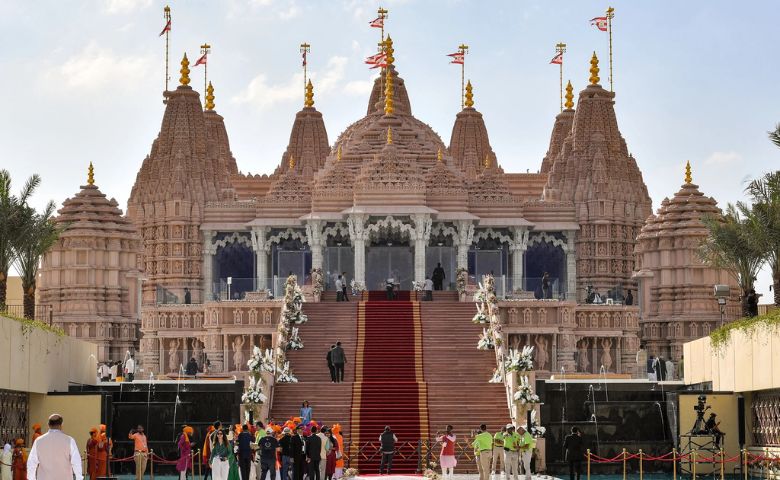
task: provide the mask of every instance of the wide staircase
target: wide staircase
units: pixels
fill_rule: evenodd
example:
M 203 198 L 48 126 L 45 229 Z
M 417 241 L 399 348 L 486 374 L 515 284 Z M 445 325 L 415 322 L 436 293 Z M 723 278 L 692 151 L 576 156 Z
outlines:
M 367 301 L 306 303 L 304 309 L 310 320 L 298 329 L 306 348 L 288 353 L 292 368 L 299 381 L 295 384 L 276 384 L 270 417 L 278 421 L 297 415 L 302 401 L 308 399 L 313 408 L 313 419 L 328 424 L 341 423 L 346 441 L 350 442 L 350 465 L 367 474 L 379 472 L 379 436 L 386 425 L 392 428 L 399 440 L 392 473 L 415 473 L 418 466 L 418 441 L 428 439 L 449 424 L 454 425 L 461 448 L 469 452 L 470 432 L 485 422 L 492 433 L 510 420 L 503 385 L 488 383 L 495 365 L 495 353 L 476 350 L 476 344 L 482 327 L 471 322 L 475 310 L 474 303 L 459 303 L 454 292 L 434 292 L 434 302 L 412 302 L 410 292 L 400 292 L 396 301 L 386 301 L 385 291 L 364 293 Z M 344 384 L 331 384 L 325 357 L 330 346 L 340 340 L 348 356 Z M 475 471 L 473 463 L 462 458 L 457 468 L 459 472 Z M 435 460 L 441 447 L 432 446 Z

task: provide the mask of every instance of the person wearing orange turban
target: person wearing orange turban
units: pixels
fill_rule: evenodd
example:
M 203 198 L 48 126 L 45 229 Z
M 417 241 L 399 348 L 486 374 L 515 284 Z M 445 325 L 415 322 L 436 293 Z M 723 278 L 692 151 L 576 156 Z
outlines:
M 182 433 L 179 438 L 178 442 L 178 446 L 180 453 L 180 457 L 177 463 L 176 468 L 180 475 L 181 480 L 186 480 L 187 471 L 192 468 L 192 445 L 190 439 L 193 434 L 193 428 L 189 426 L 185 425 L 182 430 Z
M 87 459 L 87 472 L 90 479 L 97 478 L 96 474 L 97 472 L 97 462 L 99 438 L 98 428 L 94 427 L 89 430 L 90 435 L 86 445 Z
M 101 423 L 99 430 L 97 441 L 97 446 L 95 462 L 95 470 L 96 478 L 106 477 L 108 474 L 108 460 L 112 446 L 112 441 L 106 436 L 106 426 Z
M 341 427 L 338 423 L 333 425 L 331 430 L 333 438 L 335 439 L 338 447 L 336 454 L 335 470 L 333 478 L 337 480 L 343 476 L 343 470 L 345 465 L 344 458 L 343 437 L 341 433 Z
M 13 480 L 27 480 L 27 468 L 26 470 L 27 455 L 24 449 L 24 440 L 20 438 L 15 441 L 15 447 L 13 450 L 12 460 Z
M 36 423 L 32 425 L 33 433 L 31 439 L 31 447 L 40 436 L 42 436 L 41 425 L 42 424 Z

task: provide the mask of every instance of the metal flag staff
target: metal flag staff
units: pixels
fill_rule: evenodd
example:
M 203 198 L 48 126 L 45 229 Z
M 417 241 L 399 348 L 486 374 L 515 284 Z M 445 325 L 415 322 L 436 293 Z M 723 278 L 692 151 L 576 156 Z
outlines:
M 310 51 L 310 44 L 305 42 L 300 45 L 300 52 L 302 55 L 302 64 L 304 76 L 303 80 L 304 92 L 304 97 L 305 99 L 307 84 L 307 56 Z
M 208 84 L 207 77 L 207 67 L 208 65 L 207 58 L 210 52 L 211 46 L 205 42 L 201 47 L 200 51 L 202 55 L 200 59 L 196 62 L 195 66 L 202 64 L 204 65 L 204 92 L 206 92 Z
M 166 22 L 164 27 L 160 35 L 165 35 L 165 91 L 168 91 L 169 81 L 170 78 L 169 73 L 169 34 L 171 30 L 171 11 L 170 7 L 166 5 L 164 8 L 164 18 Z
M 457 52 L 447 55 L 452 58 L 450 63 L 455 64 L 459 64 L 461 67 L 461 108 L 464 109 L 465 89 L 465 56 L 468 52 L 469 46 L 464 43 L 459 46 Z
M 610 91 L 614 91 L 613 88 L 613 57 L 612 34 L 612 20 L 614 17 L 614 8 L 609 6 L 606 12 L 607 25 L 609 44 L 609 71 Z
M 563 55 L 566 51 L 566 44 L 561 42 L 555 45 L 556 54 L 551 63 L 558 64 L 559 66 L 559 72 L 560 94 L 560 109 L 562 112 L 564 107 L 564 103 L 563 70 Z

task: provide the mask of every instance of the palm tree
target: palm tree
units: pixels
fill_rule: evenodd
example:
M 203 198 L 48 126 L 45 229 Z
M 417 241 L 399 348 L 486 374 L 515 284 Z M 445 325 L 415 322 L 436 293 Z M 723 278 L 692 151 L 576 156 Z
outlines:
M 35 297 L 37 276 L 42 257 L 59 238 L 62 228 L 54 222 L 53 217 L 56 208 L 54 202 L 49 202 L 42 213 L 37 213 L 32 207 L 25 207 L 23 234 L 14 248 L 17 258 L 16 264 L 21 276 L 23 293 L 24 317 L 31 319 L 35 319 Z
M 740 207 L 728 203 L 725 215 L 720 217 L 708 216 L 703 218 L 704 223 L 709 231 L 708 235 L 701 244 L 699 253 L 704 262 L 713 267 L 727 270 L 737 281 L 741 290 L 741 304 L 743 316 L 747 317 L 750 313 L 747 302 L 747 295 L 753 289 L 756 276 L 766 259 L 766 253 L 760 247 L 756 239 L 759 234 L 759 226 L 760 220 L 748 209 L 743 212 L 744 204 Z
M 759 227 L 755 240 L 759 248 L 766 253 L 767 261 L 772 271 L 772 275 L 775 305 L 780 305 L 780 172 L 769 172 L 762 177 L 754 180 L 746 187 L 745 191 L 750 197 L 753 204 L 752 211 L 758 220 Z M 744 203 L 740 210 L 745 210 Z
M 780 147 L 780 125 L 779 123 L 774 131 L 767 132 L 769 137 L 771 142 L 775 144 L 776 146 Z
M 17 243 L 20 236 L 24 213 L 24 207 L 28 200 L 40 183 L 41 179 L 38 175 L 32 175 L 27 181 L 17 197 L 11 194 L 11 177 L 9 171 L 0 168 L 0 311 L 5 309 L 7 294 L 7 280 L 10 267 L 16 259 L 16 254 L 13 246 Z

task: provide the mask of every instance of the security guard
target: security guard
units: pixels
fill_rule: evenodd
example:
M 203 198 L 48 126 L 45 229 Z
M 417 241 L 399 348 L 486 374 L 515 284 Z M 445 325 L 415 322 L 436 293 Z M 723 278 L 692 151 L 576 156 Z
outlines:
M 533 455 L 533 451 L 536 445 L 536 439 L 521 425 L 518 429 L 518 433 L 520 437 L 519 450 L 519 456 L 522 463 L 525 476 L 525 480 L 531 480 L 531 460 Z
M 506 469 L 505 465 L 503 461 L 504 453 L 503 446 L 504 448 L 504 437 L 506 430 L 505 426 L 493 436 L 493 453 L 491 473 L 494 474 L 501 475 L 501 467 L 502 466 Z M 499 466 L 500 462 L 501 466 Z
M 486 424 L 480 424 L 480 432 L 476 435 L 472 445 L 479 454 L 480 476 L 480 480 L 490 480 L 490 474 L 492 455 L 493 436 L 488 433 Z
M 511 476 L 514 480 L 518 480 L 518 451 L 520 447 L 521 437 L 515 430 L 515 426 L 511 424 L 506 424 L 506 433 L 504 437 L 504 466 L 507 480 L 509 480 Z

